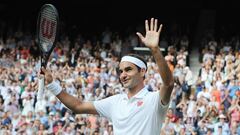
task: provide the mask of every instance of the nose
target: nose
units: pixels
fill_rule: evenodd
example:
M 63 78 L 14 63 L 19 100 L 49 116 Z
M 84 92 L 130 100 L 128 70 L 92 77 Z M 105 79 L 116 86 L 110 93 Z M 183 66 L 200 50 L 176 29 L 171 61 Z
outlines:
M 120 80 L 125 79 L 127 76 L 126 72 L 122 71 L 124 72 L 120 73 Z

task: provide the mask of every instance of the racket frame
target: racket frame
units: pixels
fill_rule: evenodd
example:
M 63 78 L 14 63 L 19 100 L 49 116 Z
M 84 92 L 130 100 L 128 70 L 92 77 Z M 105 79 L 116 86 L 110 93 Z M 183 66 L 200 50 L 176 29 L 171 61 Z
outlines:
M 59 15 L 57 9 L 51 4 L 44 4 L 41 8 L 39 14 L 38 13 L 37 29 L 37 43 L 39 47 L 41 56 L 40 55 L 41 63 L 41 67 L 44 66 L 42 67 L 46 67 L 48 62 L 48 60 L 54 48 L 55 48 L 58 35 L 59 29 Z M 41 45 L 40 44 L 40 35 L 39 35 L 41 24 L 41 20 L 43 8 L 44 9 L 48 6 L 49 6 L 53 9 L 55 14 L 56 14 L 56 29 L 55 38 L 52 45 L 51 49 L 47 52 L 43 51 L 43 49 Z

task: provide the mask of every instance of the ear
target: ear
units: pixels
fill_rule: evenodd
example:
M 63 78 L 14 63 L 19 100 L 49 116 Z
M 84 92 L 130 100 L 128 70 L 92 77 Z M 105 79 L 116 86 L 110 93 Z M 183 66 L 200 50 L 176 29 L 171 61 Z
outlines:
M 142 77 L 144 77 L 146 72 L 146 69 L 142 68 L 140 72 Z

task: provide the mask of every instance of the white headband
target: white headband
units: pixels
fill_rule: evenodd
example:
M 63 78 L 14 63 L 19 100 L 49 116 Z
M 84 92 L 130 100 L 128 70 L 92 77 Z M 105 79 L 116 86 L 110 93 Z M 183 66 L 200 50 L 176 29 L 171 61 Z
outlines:
M 147 68 L 144 62 L 141 60 L 132 56 L 124 56 L 123 58 L 122 56 L 121 62 L 125 61 L 130 62 L 136 65 L 141 68 L 147 69 Z

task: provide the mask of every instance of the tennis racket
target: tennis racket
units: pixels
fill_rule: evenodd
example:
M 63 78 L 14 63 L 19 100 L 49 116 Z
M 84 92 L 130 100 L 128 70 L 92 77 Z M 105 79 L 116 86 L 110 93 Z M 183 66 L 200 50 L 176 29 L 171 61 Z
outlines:
M 46 4 L 42 6 L 39 13 L 37 23 L 37 43 L 40 49 L 40 58 L 41 66 L 39 67 L 43 67 L 46 68 L 48 61 L 49 58 L 52 52 L 55 47 L 56 38 L 58 33 L 59 19 L 58 12 L 56 8 L 51 4 Z M 42 71 L 40 71 L 41 74 L 38 81 L 38 88 L 37 99 L 41 99 L 43 98 L 44 90 L 44 76 Z

